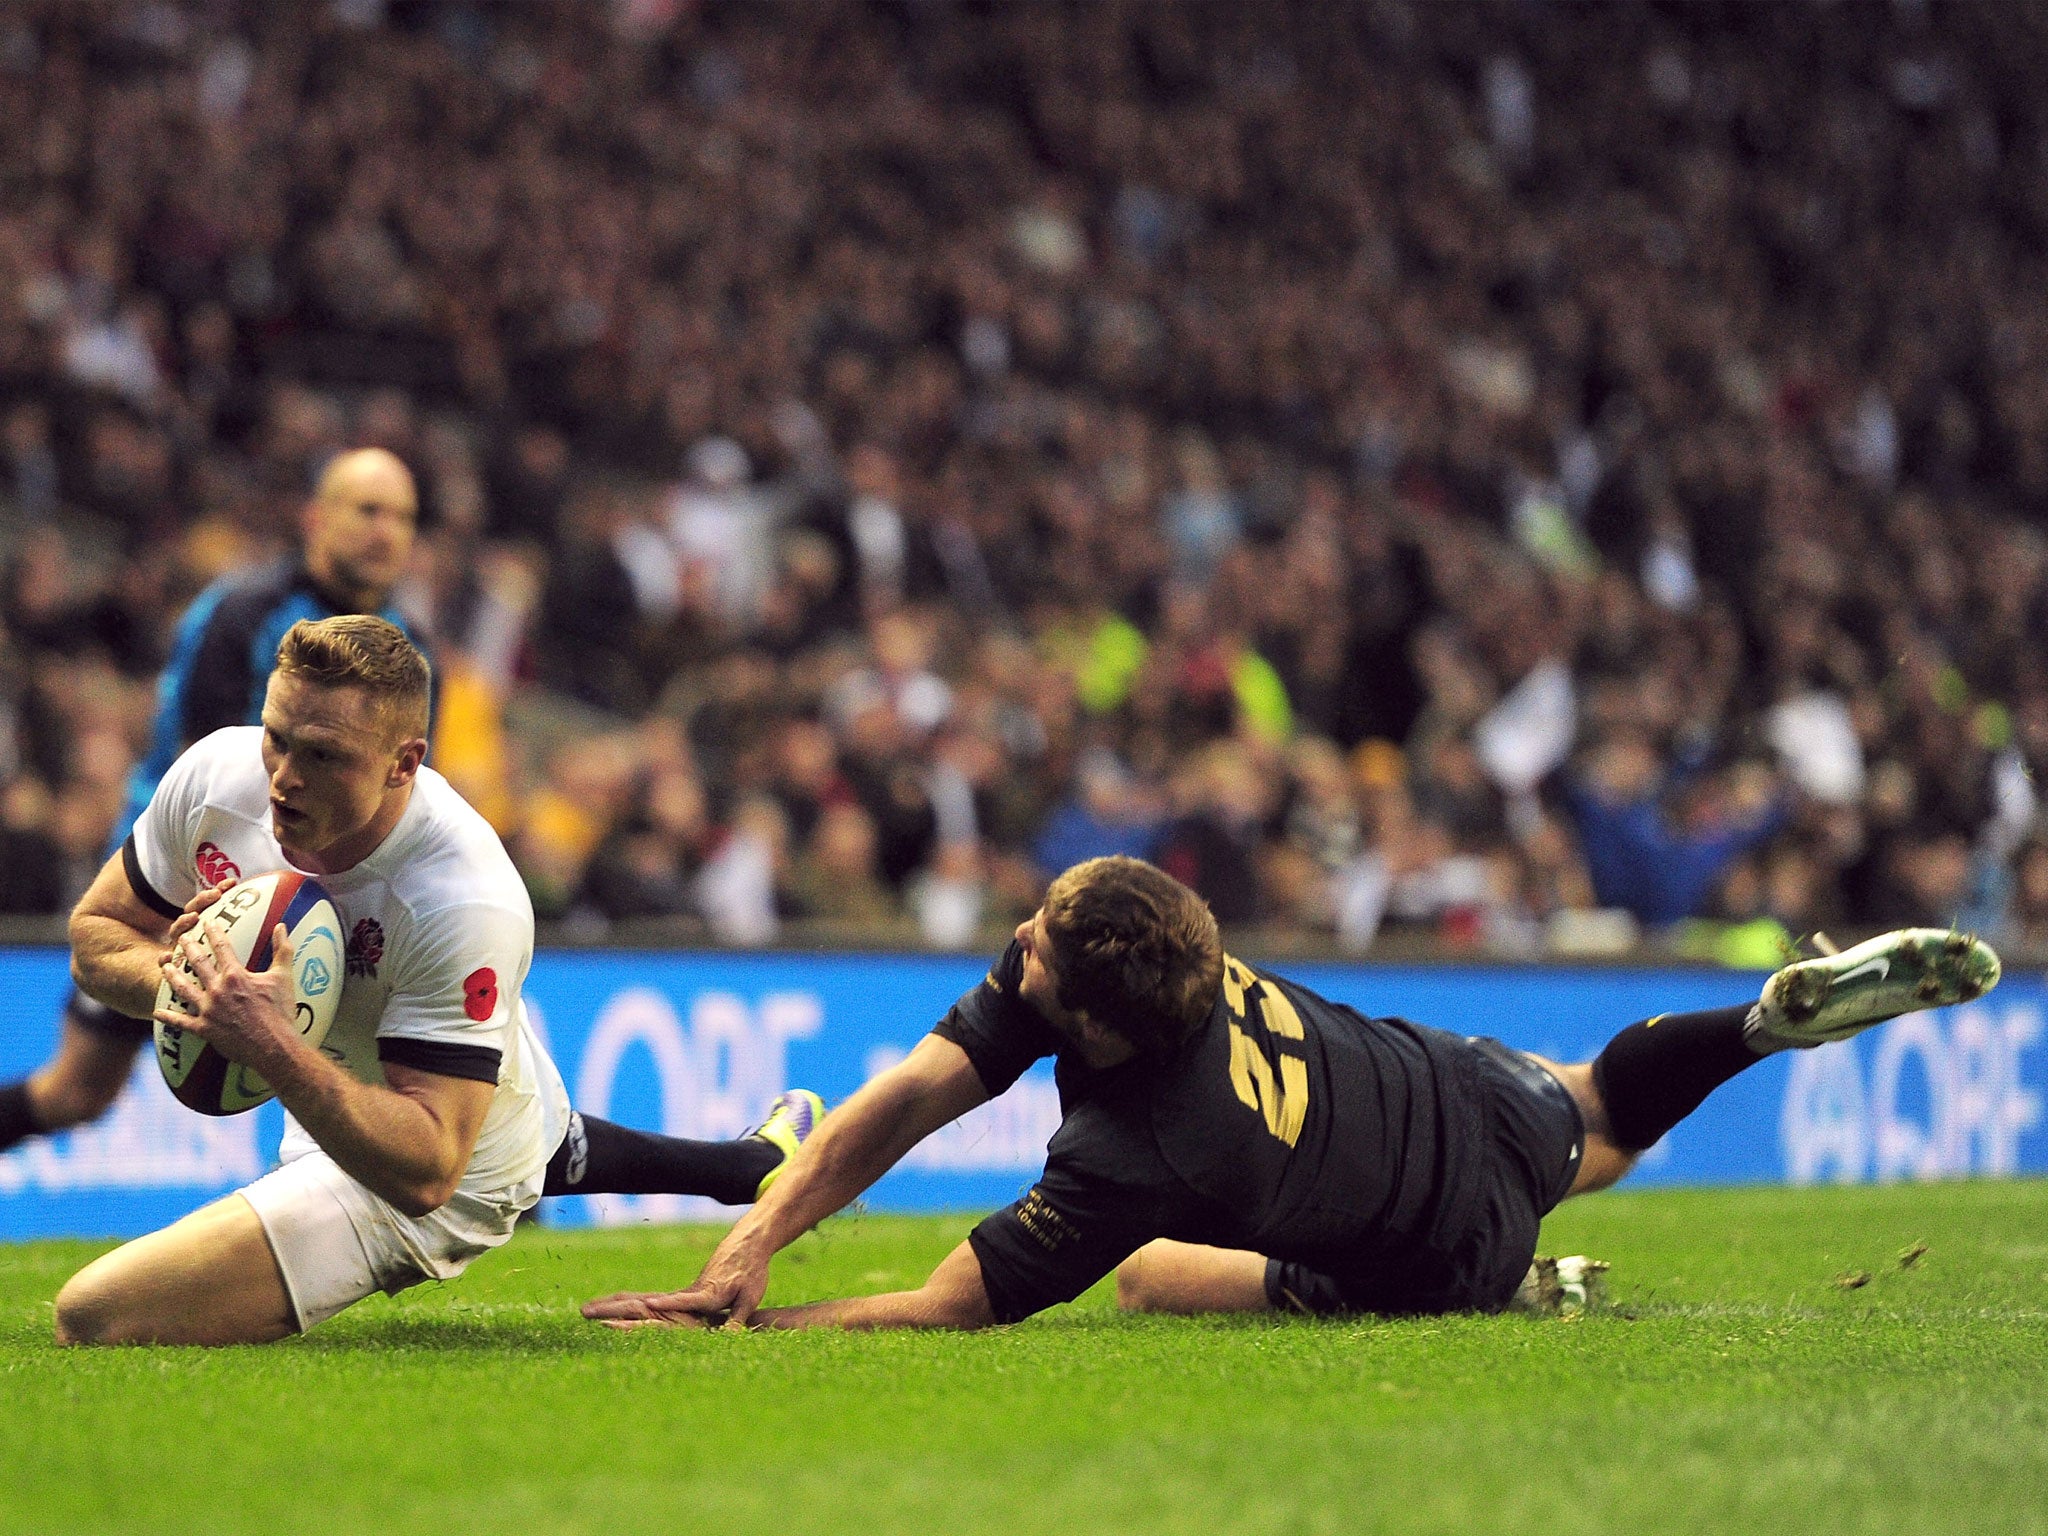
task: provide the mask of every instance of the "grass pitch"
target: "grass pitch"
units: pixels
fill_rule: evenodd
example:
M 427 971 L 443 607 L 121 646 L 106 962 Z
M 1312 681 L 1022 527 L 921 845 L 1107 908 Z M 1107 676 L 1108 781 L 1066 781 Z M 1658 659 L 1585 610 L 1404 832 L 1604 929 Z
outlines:
M 459 1282 L 369 1302 L 305 1339 L 264 1349 L 59 1352 L 48 1343 L 50 1296 L 96 1245 L 45 1243 L 0 1250 L 0 1532 L 518 1533 L 861 1532 L 1553 1532 L 2048 1532 L 2048 1182 L 1873 1189 L 1615 1193 L 1566 1205 L 1546 1227 L 1545 1249 L 1610 1258 L 1616 1311 L 1571 1322 L 1465 1317 L 1411 1322 L 1120 1318 L 1101 1287 L 1074 1307 L 982 1336 L 613 1334 L 578 1321 L 573 1304 L 591 1293 L 690 1279 L 717 1231 L 525 1232 Z M 771 1302 L 914 1284 L 972 1222 L 840 1217 L 779 1259 Z

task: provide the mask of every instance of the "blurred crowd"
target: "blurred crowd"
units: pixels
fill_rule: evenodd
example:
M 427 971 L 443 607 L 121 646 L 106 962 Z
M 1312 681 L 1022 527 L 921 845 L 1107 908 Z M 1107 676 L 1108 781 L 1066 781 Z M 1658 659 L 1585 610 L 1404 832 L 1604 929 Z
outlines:
M 1506 956 L 1626 948 L 1646 934 L 1709 957 L 1766 965 L 1801 935 L 1960 920 L 2020 946 L 2048 946 L 2048 847 L 2033 770 L 2048 761 L 2048 311 L 2040 302 L 2048 234 L 2048 17 L 2005 4 L 1084 3 L 342 0 L 17 0 L 0 12 L 0 133 L 1 910 L 61 911 L 102 856 L 172 618 L 205 579 L 283 547 L 317 465 L 340 446 L 384 445 L 418 471 L 428 520 L 403 602 L 434 637 L 445 687 L 434 759 L 505 832 L 543 915 L 594 933 L 650 918 L 739 944 L 813 931 L 965 945 L 1030 911 L 1051 872 L 1095 852 L 1141 853 L 1198 887 L 1225 923 L 1364 949 L 1395 927 Z

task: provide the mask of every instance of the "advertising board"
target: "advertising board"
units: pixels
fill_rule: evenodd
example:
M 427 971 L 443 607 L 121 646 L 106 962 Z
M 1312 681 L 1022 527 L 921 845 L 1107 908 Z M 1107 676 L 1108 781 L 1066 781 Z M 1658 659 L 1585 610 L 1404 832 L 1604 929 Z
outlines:
M 984 972 L 986 959 L 958 956 L 549 951 L 537 956 L 526 996 L 579 1110 L 637 1126 L 705 1139 L 740 1135 L 784 1087 L 809 1086 L 836 1103 L 904 1054 Z M 2048 983 L 2026 972 L 1978 1003 L 1900 1019 L 1845 1043 L 1772 1058 L 1728 1084 L 1645 1158 L 1631 1184 L 1863 1182 L 2048 1172 L 2048 1050 L 2042 1042 Z M 175 1104 L 145 1052 L 124 1095 L 100 1122 L 0 1154 L 0 1238 L 130 1235 L 159 1225 L 259 1175 L 273 1160 L 283 1117 L 274 1103 L 244 1117 L 206 1119 Z M 1561 1060 L 1589 1058 L 1618 1027 L 1654 1013 L 1726 1005 L 1754 997 L 1759 976 L 1719 971 L 1533 967 L 1409 968 L 1301 963 L 1285 973 L 1358 1009 L 1484 1035 Z M 1034 1181 L 1059 1112 L 1049 1064 L 1042 1064 L 1008 1093 L 927 1139 L 867 1195 L 871 1210 L 988 1210 L 1015 1198 Z M 48 1054 L 68 976 L 61 950 L 0 950 L 0 1081 L 20 1075 Z M 698 1198 L 577 1197 L 550 1201 L 544 1219 L 563 1226 L 730 1217 L 731 1210 Z

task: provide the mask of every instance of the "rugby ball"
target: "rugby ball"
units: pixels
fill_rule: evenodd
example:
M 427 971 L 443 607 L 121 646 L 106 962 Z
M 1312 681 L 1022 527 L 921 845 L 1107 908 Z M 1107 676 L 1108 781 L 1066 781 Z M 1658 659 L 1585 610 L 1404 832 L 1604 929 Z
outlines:
M 309 1045 L 319 1048 L 332 1024 L 342 994 L 344 954 L 339 913 L 318 880 L 297 871 L 275 871 L 239 882 L 201 915 L 222 924 L 234 953 L 250 971 L 267 971 L 272 961 L 274 931 L 281 922 L 295 947 L 293 963 L 294 1013 L 299 1032 Z M 220 1116 L 239 1114 L 270 1100 L 274 1092 L 259 1074 L 229 1059 L 189 1030 L 157 1021 L 153 1027 L 158 1064 L 170 1091 L 182 1104 L 204 1114 Z M 157 1003 L 159 1011 L 187 1012 L 171 991 L 168 977 L 160 986 Z

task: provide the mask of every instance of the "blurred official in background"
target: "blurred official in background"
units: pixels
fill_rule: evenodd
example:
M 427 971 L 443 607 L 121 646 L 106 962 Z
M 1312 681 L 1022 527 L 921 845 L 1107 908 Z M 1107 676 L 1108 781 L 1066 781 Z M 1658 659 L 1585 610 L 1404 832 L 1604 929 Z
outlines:
M 132 776 L 127 804 L 110 840 L 109 851 L 119 848 L 170 766 L 187 747 L 223 727 L 256 723 L 281 637 L 296 621 L 370 612 L 408 628 L 388 600 L 411 558 L 418 519 L 418 498 L 412 473 L 396 456 L 382 449 L 368 448 L 336 455 L 324 468 L 301 515 L 301 554 L 223 576 L 199 594 L 180 622 L 170 660 L 160 679 L 151 746 Z M 66 1006 L 57 1053 L 28 1077 L 0 1088 L 0 1152 L 33 1135 L 54 1133 L 96 1118 L 110 1106 L 128 1079 L 137 1049 L 152 1037 L 149 1020 L 127 1018 L 75 991 Z

